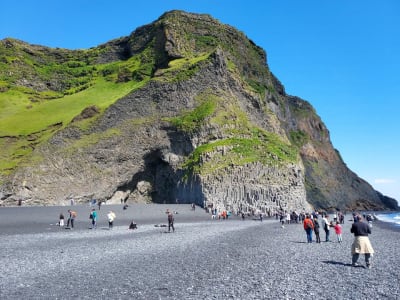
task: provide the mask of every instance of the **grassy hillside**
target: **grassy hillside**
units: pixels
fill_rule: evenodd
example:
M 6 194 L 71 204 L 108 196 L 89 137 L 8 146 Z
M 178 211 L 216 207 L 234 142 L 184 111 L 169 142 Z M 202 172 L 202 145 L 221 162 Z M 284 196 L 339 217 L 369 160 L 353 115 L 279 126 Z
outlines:
M 74 117 L 78 115 L 87 107 L 95 105 L 101 112 L 117 100 L 132 91 L 142 86 L 149 80 L 153 67 L 153 60 L 143 59 L 144 55 L 149 56 L 146 50 L 125 60 L 100 64 L 96 64 L 96 55 L 105 51 L 106 47 L 74 51 L 62 49 L 54 49 L 38 46 L 33 46 L 19 41 L 7 39 L 0 42 L 0 146 L 2 150 L 0 154 L 0 176 L 6 175 L 23 162 L 37 145 L 45 141 L 56 131 L 68 125 Z
M 132 90 L 141 86 L 143 82 L 138 83 L 133 81 L 118 84 L 104 80 L 104 78 L 97 78 L 91 87 L 81 92 L 38 104 L 31 105 L 29 99 L 29 95 L 19 91 L 12 91 L 0 94 L 0 136 L 23 136 L 42 131 L 52 125 L 57 123 L 68 124 L 74 116 L 78 115 L 85 107 L 95 105 L 101 109 L 105 108 Z

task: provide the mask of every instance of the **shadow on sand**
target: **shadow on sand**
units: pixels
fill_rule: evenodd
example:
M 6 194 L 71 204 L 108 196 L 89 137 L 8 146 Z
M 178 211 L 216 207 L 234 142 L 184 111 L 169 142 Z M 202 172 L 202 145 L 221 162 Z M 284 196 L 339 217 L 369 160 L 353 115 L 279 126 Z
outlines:
M 321 261 L 324 263 L 334 265 L 340 265 L 349 267 L 360 268 L 364 268 L 364 266 L 360 265 L 354 266 L 353 267 L 351 263 L 346 263 L 335 261 Z

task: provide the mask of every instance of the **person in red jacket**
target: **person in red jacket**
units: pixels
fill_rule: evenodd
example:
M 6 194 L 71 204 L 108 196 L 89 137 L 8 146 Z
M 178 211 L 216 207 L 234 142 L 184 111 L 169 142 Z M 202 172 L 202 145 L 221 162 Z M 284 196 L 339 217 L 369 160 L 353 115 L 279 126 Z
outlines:
M 313 222 L 310 217 L 310 215 L 306 215 L 306 217 L 303 223 L 304 229 L 306 232 L 307 237 L 307 241 L 308 243 L 312 243 L 312 234 L 314 226 Z

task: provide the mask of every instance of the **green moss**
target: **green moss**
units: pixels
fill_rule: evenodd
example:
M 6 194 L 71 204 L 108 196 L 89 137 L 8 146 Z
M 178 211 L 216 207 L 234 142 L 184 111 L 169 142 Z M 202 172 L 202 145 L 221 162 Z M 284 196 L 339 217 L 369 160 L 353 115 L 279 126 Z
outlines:
M 205 119 L 213 114 L 215 110 L 216 104 L 215 98 L 211 97 L 205 100 L 200 100 L 200 105 L 195 108 L 194 110 L 190 111 L 183 112 L 181 116 L 167 119 L 172 123 L 175 127 L 182 131 L 187 132 L 193 132 L 199 128 L 203 124 Z
M 205 35 L 195 35 L 194 37 L 193 35 L 196 45 L 196 47 L 201 48 L 203 48 L 214 47 L 218 45 L 218 41 L 215 36 Z
M 264 97 L 267 89 L 264 85 L 254 80 L 248 79 L 247 82 L 253 90 L 259 94 L 262 98 Z
M 240 166 L 250 163 L 259 162 L 265 165 L 271 165 L 283 163 L 294 162 L 298 161 L 298 155 L 297 150 L 285 143 L 276 135 L 259 130 L 253 130 L 254 138 L 229 138 L 202 145 L 196 148 L 183 165 L 183 169 L 186 170 L 186 176 L 193 174 L 200 174 L 204 175 L 213 173 L 231 166 Z M 202 160 L 207 152 L 209 158 Z
M 117 136 L 121 135 L 121 133 L 119 129 L 113 128 L 112 128 L 100 133 L 94 133 L 81 136 L 78 140 L 74 140 L 71 145 L 67 147 L 63 150 L 67 153 L 72 154 L 80 150 L 85 149 L 100 142 L 101 140 L 105 140 L 115 136 Z
M 245 112 L 235 103 L 228 101 L 224 101 L 223 99 L 219 99 L 216 103 L 218 103 L 218 108 L 215 113 L 210 122 L 217 125 L 223 129 L 225 133 L 230 134 L 249 135 L 251 125 Z
M 310 140 L 310 138 L 306 132 L 299 130 L 295 131 L 290 131 L 289 135 L 291 143 L 294 145 L 299 148 L 301 147 L 305 144 Z
M 165 81 L 170 82 L 178 82 L 182 81 L 187 80 L 197 73 L 200 69 L 200 64 L 208 59 L 210 54 L 206 53 L 207 54 L 200 55 L 195 57 L 189 58 L 188 57 L 180 59 L 176 59 L 169 62 L 168 68 L 159 70 L 157 71 L 158 75 L 157 80 Z

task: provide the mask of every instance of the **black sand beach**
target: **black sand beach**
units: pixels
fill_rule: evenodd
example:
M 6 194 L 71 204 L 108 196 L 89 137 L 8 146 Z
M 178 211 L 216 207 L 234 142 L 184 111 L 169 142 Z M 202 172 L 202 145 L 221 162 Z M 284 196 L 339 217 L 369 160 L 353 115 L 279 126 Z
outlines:
M 212 220 L 201 208 L 191 212 L 189 205 L 134 205 L 123 211 L 121 206 L 105 206 L 101 208 L 99 229 L 89 230 L 89 207 L 74 207 L 79 213 L 74 231 L 62 229 L 55 225 L 61 209 L 66 214 L 67 207 L 0 208 L 1 248 L 0 265 L 0 299 L 228 299 L 400 299 L 400 263 L 398 259 L 400 235 L 399 230 L 391 230 L 375 221 L 370 239 L 375 251 L 372 270 L 364 268 L 363 255 L 360 259 L 361 267 L 352 267 L 350 249 L 353 238 L 349 231 L 351 224 L 347 217 L 343 230 L 343 243 L 337 244 L 335 234 L 331 231 L 332 242 L 306 244 L 306 235 L 301 225 L 295 224 L 287 225 L 283 229 L 275 219 L 267 219 L 262 222 L 249 219 Z M 176 233 L 166 233 L 166 228 L 153 226 L 157 224 L 166 224 L 165 208 L 176 211 Z M 110 209 L 116 211 L 117 217 L 114 229 L 108 231 L 105 215 Z M 131 218 L 138 222 L 138 229 L 133 231 L 127 229 Z M 324 232 L 320 237 L 324 241 Z

